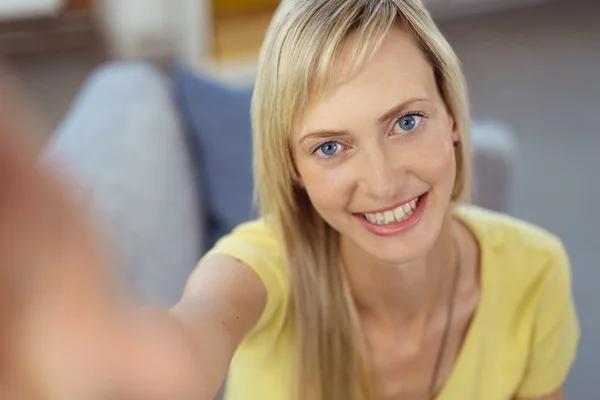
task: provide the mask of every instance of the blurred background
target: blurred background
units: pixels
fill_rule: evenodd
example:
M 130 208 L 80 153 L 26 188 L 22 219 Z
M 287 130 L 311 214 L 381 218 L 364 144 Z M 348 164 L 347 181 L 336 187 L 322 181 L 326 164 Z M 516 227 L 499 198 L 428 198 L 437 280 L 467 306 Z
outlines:
M 201 148 L 207 144 L 204 134 L 222 123 L 249 130 L 247 118 L 249 97 L 258 50 L 277 0 L 9 0 L 0 0 L 0 56 L 16 74 L 48 126 L 47 139 L 54 151 L 69 156 L 105 211 L 113 216 L 114 224 L 129 222 L 122 230 L 133 247 L 160 250 L 161 242 L 187 247 L 189 259 L 163 254 L 159 256 L 132 254 L 127 262 L 142 265 L 133 273 L 150 275 L 148 285 L 175 296 L 201 248 L 195 248 L 198 237 L 210 244 L 202 228 L 183 227 L 192 218 L 205 218 L 203 225 L 215 226 L 222 216 L 201 216 L 206 208 L 217 208 L 218 196 L 206 192 L 213 189 L 208 165 L 198 158 L 214 156 L 209 149 L 194 151 L 190 158 L 201 184 L 202 195 L 190 194 L 189 201 L 180 204 L 182 185 L 173 146 L 166 145 L 165 132 L 182 130 Z M 568 399 L 598 399 L 600 347 L 600 212 L 600 83 L 600 1 L 592 0 L 424 0 L 462 61 L 469 86 L 474 120 L 509 133 L 510 140 L 502 142 L 507 164 L 505 200 L 498 208 L 548 229 L 563 238 L 572 260 L 574 291 L 583 331 L 579 356 L 568 382 Z M 138 178 L 133 188 L 113 177 L 123 175 L 118 168 L 145 176 L 146 181 L 164 182 L 164 189 L 151 195 Z M 124 201 L 155 202 L 146 219 L 140 214 L 144 207 L 124 211 Z M 232 169 L 230 178 L 244 188 L 251 185 L 251 177 Z M 175 278 L 175 269 L 152 269 L 153 263 L 165 265 L 188 264 Z M 224 155 L 225 160 L 249 159 L 249 145 L 239 153 Z M 186 209 L 190 212 L 163 213 L 157 218 L 156 209 Z M 158 231 L 171 236 L 165 241 L 147 233 Z M 209 124 L 197 119 L 204 114 L 217 119 Z M 186 241 L 176 241 L 174 237 L 189 229 Z M 159 158 L 135 162 L 142 154 Z M 175 75 L 170 71 L 173 61 L 180 67 Z M 166 93 L 175 99 L 158 104 Z M 164 165 L 171 167 L 172 174 L 165 176 Z M 193 209 L 195 201 L 203 204 L 200 211 Z M 160 220 L 151 225 L 147 219 Z

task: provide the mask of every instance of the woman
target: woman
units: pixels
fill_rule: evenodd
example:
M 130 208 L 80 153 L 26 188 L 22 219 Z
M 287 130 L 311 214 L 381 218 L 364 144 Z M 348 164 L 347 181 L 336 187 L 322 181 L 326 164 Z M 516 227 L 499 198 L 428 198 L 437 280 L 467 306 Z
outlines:
M 29 359 L 46 391 L 73 390 L 74 375 L 88 391 L 94 385 L 150 398 L 212 398 L 229 370 L 227 400 L 259 399 L 346 400 L 378 399 L 503 400 L 516 399 L 563 400 L 563 383 L 575 356 L 579 333 L 570 287 L 568 258 L 558 238 L 531 225 L 462 203 L 468 198 L 469 166 L 469 118 L 465 85 L 457 58 L 418 0 L 284 0 L 275 16 L 262 49 L 252 109 L 255 138 L 255 167 L 257 194 L 263 218 L 239 226 L 204 257 L 190 279 L 181 302 L 168 313 L 155 312 L 141 318 L 141 324 L 128 325 L 117 321 L 102 301 L 84 306 L 97 324 L 87 334 L 102 332 L 102 351 L 95 349 L 77 327 L 46 322 L 42 328 L 83 341 L 68 363 L 40 339 L 30 339 L 48 360 L 62 359 L 45 367 L 38 352 Z M 98 362 L 77 364 L 92 357 Z M 57 315 L 53 321 L 71 321 Z

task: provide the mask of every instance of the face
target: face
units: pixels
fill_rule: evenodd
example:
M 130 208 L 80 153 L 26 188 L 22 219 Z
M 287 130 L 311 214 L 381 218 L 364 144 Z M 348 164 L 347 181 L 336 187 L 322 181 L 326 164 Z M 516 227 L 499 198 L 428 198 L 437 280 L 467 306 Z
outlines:
M 294 136 L 294 157 L 302 185 L 322 218 L 341 234 L 343 240 L 378 259 L 395 263 L 405 263 L 423 256 L 430 250 L 439 234 L 450 203 L 456 172 L 453 142 L 461 138 L 437 88 L 433 70 L 411 36 L 399 27 L 395 27 L 389 34 L 375 57 L 352 79 L 339 85 L 326 96 L 310 104 Z M 339 65 L 343 71 L 349 64 L 342 55 Z

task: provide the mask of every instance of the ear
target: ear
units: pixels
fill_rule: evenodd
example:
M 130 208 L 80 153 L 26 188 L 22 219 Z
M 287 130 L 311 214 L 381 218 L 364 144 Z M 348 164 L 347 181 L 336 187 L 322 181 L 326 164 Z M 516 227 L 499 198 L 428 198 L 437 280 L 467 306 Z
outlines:
M 292 174 L 292 178 L 293 184 L 300 188 L 304 189 L 305 187 L 304 182 L 301 175 L 300 175 L 293 153 L 291 153 L 292 159 L 292 165 L 293 169 Z
M 451 132 L 451 136 L 452 140 L 454 143 L 459 142 L 461 142 L 462 138 L 462 136 L 457 124 L 456 124 L 455 120 L 453 116 L 449 114 L 449 122 L 452 130 Z

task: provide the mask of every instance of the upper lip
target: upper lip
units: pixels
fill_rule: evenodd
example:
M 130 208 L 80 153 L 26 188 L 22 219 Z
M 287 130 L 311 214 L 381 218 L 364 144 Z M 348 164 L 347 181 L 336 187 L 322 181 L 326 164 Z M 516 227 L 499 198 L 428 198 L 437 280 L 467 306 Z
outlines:
M 366 211 L 360 213 L 363 214 L 368 214 L 383 213 L 387 211 L 391 211 L 397 208 L 402 205 L 409 203 L 414 200 L 416 200 L 422 196 L 424 194 L 422 194 L 407 200 L 406 200 L 399 202 L 392 206 L 376 210 Z

